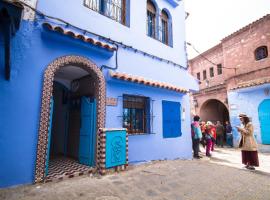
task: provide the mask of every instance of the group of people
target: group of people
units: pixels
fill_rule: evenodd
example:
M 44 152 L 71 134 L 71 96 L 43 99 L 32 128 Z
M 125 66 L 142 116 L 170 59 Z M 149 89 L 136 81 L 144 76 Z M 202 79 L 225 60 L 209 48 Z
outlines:
M 200 142 L 204 148 L 206 145 L 206 156 L 211 156 L 211 151 L 214 151 L 214 146 L 217 145 L 221 147 L 225 146 L 224 145 L 224 132 L 226 132 L 226 137 L 228 144 L 232 147 L 233 145 L 232 128 L 229 122 L 227 120 L 226 122 L 226 126 L 224 127 L 219 120 L 216 124 L 214 124 L 210 121 L 204 122 L 205 121 L 200 121 L 200 117 L 196 115 L 195 117 L 194 115 L 194 120 L 191 125 L 192 137 L 193 144 L 194 158 L 200 159 L 199 152 L 200 151 L 199 146 Z
M 215 144 L 223 148 L 224 136 L 224 131 L 226 134 L 227 144 L 233 147 L 233 142 L 232 128 L 229 122 L 227 120 L 225 127 L 218 120 L 216 124 L 214 124 L 210 121 L 206 122 L 200 121 L 200 117 L 196 115 L 193 120 L 191 126 L 191 130 L 193 153 L 193 158 L 198 159 L 203 158 L 199 155 L 200 149 L 200 142 L 205 149 L 206 145 L 206 156 L 211 157 L 211 153 L 214 149 Z M 259 166 L 258 154 L 257 149 L 257 144 L 253 134 L 253 126 L 249 119 L 247 115 L 243 114 L 240 114 L 239 117 L 242 123 L 242 126 L 236 127 L 238 131 L 241 135 L 239 146 L 242 150 L 242 162 L 247 169 L 254 170 L 254 166 Z

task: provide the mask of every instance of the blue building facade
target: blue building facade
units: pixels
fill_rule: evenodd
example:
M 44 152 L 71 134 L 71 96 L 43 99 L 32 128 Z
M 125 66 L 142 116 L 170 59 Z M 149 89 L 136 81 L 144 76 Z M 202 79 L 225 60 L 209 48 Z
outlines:
M 10 36 L 10 42 L 8 46 L 5 22 L 1 22 L 0 45 L 1 56 L 0 87 L 0 152 L 0 188 L 21 184 L 28 184 L 44 181 L 48 175 L 48 167 L 50 162 L 59 156 L 74 159 L 79 163 L 95 168 L 98 164 L 97 153 L 97 138 L 99 128 L 126 128 L 128 133 L 128 156 L 130 164 L 160 159 L 190 159 L 192 156 L 190 132 L 190 114 L 189 91 L 198 89 L 197 82 L 187 73 L 184 24 L 185 16 L 183 2 L 176 0 L 142 1 L 120 0 L 103 1 L 97 0 L 58 0 L 41 0 L 37 1 L 27 1 L 32 3 L 31 7 L 23 2 L 19 5 L 6 2 L 0 7 L 3 16 L 16 22 L 13 18 L 15 8 L 24 7 L 24 17 L 15 33 Z M 28 13 L 29 9 L 35 10 L 34 15 Z M 84 137 L 89 139 L 90 143 L 85 143 Z M 84 155 L 84 146 L 89 155 Z
M 228 92 L 228 100 L 230 104 L 230 114 L 231 122 L 233 127 L 241 125 L 241 123 L 238 117 L 239 113 L 246 113 L 250 118 L 253 124 L 254 128 L 254 135 L 258 143 L 270 145 L 269 123 L 270 115 L 270 101 L 269 80 L 265 79 L 265 81 L 261 81 L 258 83 L 255 82 L 252 87 L 249 86 L 237 87 L 232 90 Z M 234 128 L 234 143 L 236 147 L 240 139 L 240 134 Z

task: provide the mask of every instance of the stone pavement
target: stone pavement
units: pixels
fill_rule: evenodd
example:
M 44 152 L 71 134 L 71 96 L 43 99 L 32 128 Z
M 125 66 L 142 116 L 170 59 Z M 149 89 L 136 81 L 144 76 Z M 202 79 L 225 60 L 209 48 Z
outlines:
M 143 165 L 131 166 L 128 171 L 102 177 L 98 176 L 90 176 L 80 177 L 56 183 L 50 183 L 38 185 L 32 185 L 0 190 L 0 200 L 8 200 L 19 199 L 32 200 L 37 199 L 44 200 L 55 200 L 62 199 L 67 200 L 71 199 L 82 200 L 144 200 L 148 199 L 153 200 L 270 200 L 270 153 L 262 153 L 259 155 L 261 167 L 254 171 L 250 171 L 243 168 L 240 162 L 240 151 L 236 149 L 224 148 L 218 148 L 211 159 L 205 157 L 199 160 L 154 161 Z
M 244 167 L 240 164 L 241 162 L 241 153 L 240 149 L 232 148 L 228 148 L 224 147 L 226 148 L 218 148 L 214 151 L 210 160 L 210 163 L 212 163 L 224 165 L 241 169 Z M 264 173 L 262 172 L 270 173 L 270 145 L 259 145 L 259 160 L 260 166 L 256 168 L 256 173 Z M 200 149 L 203 150 L 203 148 Z M 269 199 L 270 200 L 270 196 Z

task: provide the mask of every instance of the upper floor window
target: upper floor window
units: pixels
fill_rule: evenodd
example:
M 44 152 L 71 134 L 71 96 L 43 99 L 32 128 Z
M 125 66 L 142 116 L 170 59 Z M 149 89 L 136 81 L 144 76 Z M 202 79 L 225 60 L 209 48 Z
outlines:
M 126 25 L 126 0 L 85 0 L 85 6 L 86 6 L 91 9 L 112 19 L 116 20 L 116 21 L 125 25 Z
M 147 35 L 153 38 L 156 38 L 156 10 L 155 6 L 151 0 L 147 0 Z
M 210 77 L 214 77 L 214 68 L 212 66 L 210 69 Z
M 207 79 L 207 77 L 206 70 L 203 70 L 203 80 Z
M 167 44 L 168 46 L 169 42 L 169 17 L 166 11 L 164 10 L 162 10 L 161 15 L 161 39 L 162 43 Z
M 258 47 L 255 51 L 255 58 L 256 60 L 260 60 L 265 58 L 268 57 L 268 53 L 267 46 L 262 46 Z
M 147 35 L 162 42 L 163 43 L 170 46 L 173 46 L 172 35 L 172 18 L 168 10 L 164 8 L 160 11 L 158 7 L 156 5 L 153 0 L 147 0 L 147 25 L 146 23 L 147 31 Z
M 201 80 L 200 76 L 200 72 L 198 72 L 197 75 L 197 79 L 200 80 Z
M 222 64 L 218 64 L 217 67 L 217 73 L 218 75 L 222 74 Z

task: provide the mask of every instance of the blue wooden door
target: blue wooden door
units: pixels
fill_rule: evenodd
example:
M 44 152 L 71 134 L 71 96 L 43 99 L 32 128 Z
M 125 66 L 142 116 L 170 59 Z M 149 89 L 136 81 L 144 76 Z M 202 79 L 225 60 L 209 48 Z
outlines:
M 162 108 L 163 126 L 163 138 L 171 138 L 178 137 L 182 135 L 181 130 L 181 111 L 180 113 L 181 108 L 181 104 L 178 102 L 166 101 L 162 101 Z
M 265 144 L 270 144 L 270 99 L 266 99 L 268 100 L 264 100 L 259 106 L 258 112 L 259 114 L 259 118 L 261 130 L 261 135 L 262 143 Z
M 51 97 L 50 102 L 50 116 L 49 120 L 48 135 L 47 153 L 45 167 L 45 174 L 47 177 L 48 173 L 49 164 L 50 150 L 51 138 L 52 122 L 53 114 L 54 102 L 53 97 Z
M 82 97 L 81 100 L 81 123 L 80 134 L 79 155 L 79 163 L 89 166 L 94 166 L 95 164 L 95 153 L 96 133 L 96 101 L 94 100 L 90 100 L 90 98 L 88 97 Z

